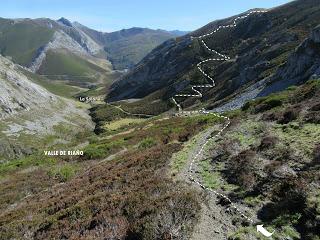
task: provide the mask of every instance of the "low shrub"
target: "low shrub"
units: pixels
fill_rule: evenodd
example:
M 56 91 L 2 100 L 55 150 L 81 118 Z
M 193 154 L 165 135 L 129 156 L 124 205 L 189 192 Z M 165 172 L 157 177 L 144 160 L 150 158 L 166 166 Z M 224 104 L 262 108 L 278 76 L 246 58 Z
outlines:
M 282 165 L 283 164 L 279 161 L 272 161 L 267 165 L 265 166 L 264 170 L 268 175 L 272 175 L 274 171 L 275 171 L 281 167 Z
M 255 157 L 256 153 L 252 150 L 246 150 L 241 152 L 237 155 L 229 159 L 227 166 L 227 173 L 228 179 L 231 183 L 236 184 L 242 187 L 247 190 L 251 189 L 257 182 L 257 178 L 256 173 L 257 169 L 257 165 Z
M 260 209 L 258 213 L 258 217 L 264 221 L 270 221 L 274 220 L 279 222 L 279 217 L 286 215 L 293 215 L 303 213 L 303 211 L 307 206 L 307 185 L 304 180 L 297 177 L 292 176 L 275 183 L 271 191 L 271 201 L 267 203 Z
M 269 157 L 271 160 L 278 161 L 282 163 L 288 162 L 291 158 L 292 160 L 292 149 L 286 146 L 282 146 L 282 145 L 280 146 L 275 146 L 270 152 Z
M 304 120 L 309 123 L 320 124 L 320 113 L 316 111 L 312 111 L 314 112 L 310 112 L 305 115 Z
M 184 142 L 188 141 L 191 134 L 189 133 L 186 133 L 179 135 L 178 140 L 180 142 Z
M 312 111 L 320 111 L 320 103 L 317 103 L 313 105 L 309 110 Z
M 148 137 L 144 139 L 139 143 L 139 144 L 138 148 L 141 149 L 145 149 L 150 148 L 156 145 L 157 142 L 152 138 Z
M 272 193 L 272 200 L 277 204 L 278 208 L 279 209 L 283 209 L 280 211 L 284 213 L 287 212 L 292 213 L 299 212 L 306 207 L 307 195 L 307 183 L 303 180 L 296 177 L 291 177 L 285 181 L 282 181 L 273 188 Z
M 106 154 L 106 150 L 95 146 L 94 145 L 90 145 L 84 149 L 84 156 L 88 159 L 96 159 L 103 158 Z
M 320 164 L 320 143 L 316 145 L 313 152 L 313 161 L 311 161 L 315 164 Z
M 280 118 L 277 122 L 277 123 L 282 124 L 286 124 L 292 121 L 297 119 L 299 115 L 299 109 L 297 108 L 292 108 L 287 110 L 283 113 L 281 120 Z
M 100 159 L 114 153 L 122 148 L 125 144 L 125 140 L 123 139 L 119 139 L 115 140 L 109 140 L 106 142 L 99 142 L 92 144 L 90 144 L 84 148 L 83 153 L 84 151 L 84 157 L 83 155 L 82 159 Z
M 283 104 L 283 100 L 281 96 L 274 96 L 266 99 L 256 106 L 254 110 L 255 113 L 263 112 L 274 108 L 277 107 L 281 106 Z
M 273 136 L 264 136 L 266 137 L 262 138 L 260 145 L 258 146 L 258 150 L 261 151 L 267 149 L 269 149 L 275 146 L 278 141 L 278 138 Z
M 281 113 L 279 112 L 267 112 L 263 114 L 261 118 L 264 121 L 276 121 L 280 119 L 281 117 Z
M 298 103 L 304 100 L 309 99 L 316 95 L 318 92 L 319 94 L 320 86 L 320 80 L 311 80 L 306 83 L 306 84 L 296 90 L 294 95 L 292 95 L 291 100 L 292 103 Z
M 72 178 L 75 174 L 76 172 L 76 168 L 70 164 L 66 164 L 62 165 L 58 165 L 51 168 L 48 173 L 49 175 L 50 176 L 55 178 L 62 182 L 65 182 Z
M 253 101 L 247 101 L 241 108 L 242 111 L 246 111 L 251 108 Z

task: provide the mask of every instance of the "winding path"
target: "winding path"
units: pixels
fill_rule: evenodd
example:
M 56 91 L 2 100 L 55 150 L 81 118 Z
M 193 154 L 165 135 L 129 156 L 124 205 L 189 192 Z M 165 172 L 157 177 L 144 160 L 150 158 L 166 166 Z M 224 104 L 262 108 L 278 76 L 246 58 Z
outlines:
M 188 115 L 195 114 L 210 114 L 215 116 L 219 118 L 223 118 L 226 122 L 223 126 L 218 132 L 218 133 L 211 137 L 206 140 L 197 153 L 192 159 L 188 168 L 188 176 L 189 180 L 203 189 L 215 195 L 219 198 L 223 199 L 229 202 L 231 208 L 233 208 L 238 212 L 240 216 L 244 218 L 253 225 L 256 223 L 252 218 L 247 215 L 242 211 L 233 203 L 229 197 L 215 190 L 206 187 L 198 180 L 194 176 L 195 171 L 194 168 L 196 161 L 200 159 L 200 158 L 204 152 L 204 149 L 208 143 L 221 135 L 224 131 L 231 123 L 230 119 L 226 116 L 212 112 L 203 109 L 196 111 L 184 111 L 182 107 L 175 98 L 184 98 L 193 97 L 202 98 L 203 95 L 200 91 L 200 89 L 205 88 L 212 88 L 216 86 L 214 79 L 207 73 L 201 68 L 201 65 L 210 61 L 222 62 L 231 60 L 231 58 L 215 50 L 210 48 L 207 44 L 204 39 L 213 35 L 219 31 L 229 28 L 235 28 L 238 22 L 248 17 L 253 14 L 259 14 L 268 12 L 263 10 L 257 10 L 255 11 L 251 11 L 244 15 L 238 17 L 233 20 L 232 24 L 228 25 L 222 25 L 218 27 L 212 31 L 206 34 L 199 36 L 195 37 L 191 36 L 191 40 L 197 39 L 201 41 L 202 45 L 206 48 L 206 50 L 218 56 L 217 58 L 209 58 L 202 61 L 197 64 L 198 70 L 202 73 L 205 78 L 210 80 L 211 83 L 200 85 L 192 85 L 191 88 L 193 92 L 192 94 L 180 93 L 175 95 L 172 100 L 178 109 L 179 113 Z M 108 103 L 107 104 L 118 109 L 126 114 L 141 117 L 152 117 L 155 115 L 140 114 L 136 114 L 128 112 L 124 110 L 119 106 Z
M 206 187 L 199 181 L 194 177 L 194 166 L 199 158 L 203 154 L 205 146 L 211 141 L 222 134 L 225 129 L 230 125 L 230 120 L 228 117 L 215 113 L 207 111 L 203 109 L 198 111 L 184 111 L 181 106 L 176 99 L 178 97 L 195 97 L 202 98 L 202 93 L 197 89 L 207 88 L 211 88 L 215 87 L 215 83 L 214 79 L 201 68 L 201 65 L 207 62 L 212 61 L 216 61 L 218 62 L 231 60 L 231 58 L 212 49 L 205 42 L 204 38 L 214 35 L 218 31 L 229 28 L 233 28 L 237 26 L 238 21 L 246 18 L 253 14 L 265 13 L 268 11 L 261 10 L 257 11 L 251 11 L 244 15 L 238 17 L 234 19 L 232 24 L 228 25 L 222 25 L 218 27 L 209 33 L 196 37 L 191 37 L 192 40 L 199 39 L 205 48 L 212 53 L 220 56 L 216 58 L 210 58 L 202 61 L 197 64 L 198 70 L 203 74 L 205 78 L 210 80 L 212 83 L 201 85 L 192 85 L 191 88 L 194 94 L 177 94 L 171 99 L 177 107 L 180 113 L 185 114 L 191 114 L 195 113 L 204 114 L 211 114 L 219 118 L 223 118 L 227 121 L 217 134 L 207 139 L 201 147 L 197 154 L 193 157 L 188 170 L 188 176 L 189 180 L 197 185 L 203 189 L 211 193 L 216 195 L 220 198 L 224 199 L 229 203 L 231 208 L 233 208 L 244 218 L 252 224 L 255 224 L 255 221 L 243 212 L 233 203 L 229 197 L 214 190 Z

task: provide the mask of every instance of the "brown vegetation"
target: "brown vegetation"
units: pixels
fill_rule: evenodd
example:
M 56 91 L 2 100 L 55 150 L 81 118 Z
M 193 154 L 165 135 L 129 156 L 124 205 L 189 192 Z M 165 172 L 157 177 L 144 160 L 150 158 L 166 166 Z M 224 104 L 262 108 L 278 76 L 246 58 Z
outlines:
M 200 116 L 188 118 L 174 118 L 158 122 L 148 128 L 137 125 L 134 132 L 108 138 L 98 139 L 85 148 L 102 149 L 100 158 L 106 157 L 122 147 L 127 147 L 128 151 L 108 161 L 103 161 L 83 171 L 65 183 L 55 186 L 49 191 L 39 193 L 24 200 L 14 208 L 1 213 L 0 222 L 0 238 L 4 239 L 29 237 L 33 239 L 168 239 L 187 239 L 197 217 L 199 206 L 198 194 L 183 183 L 173 181 L 168 171 L 169 163 L 172 154 L 181 149 L 181 143 L 218 119 L 210 116 Z M 87 160 L 87 155 L 80 160 Z
M 251 150 L 246 150 L 242 152 L 241 152 L 237 155 L 231 158 L 229 161 L 227 169 L 228 169 L 228 178 L 231 183 L 237 184 L 247 190 L 251 189 L 256 183 L 257 181 L 256 170 L 257 166 L 257 162 L 255 158 L 255 152 Z

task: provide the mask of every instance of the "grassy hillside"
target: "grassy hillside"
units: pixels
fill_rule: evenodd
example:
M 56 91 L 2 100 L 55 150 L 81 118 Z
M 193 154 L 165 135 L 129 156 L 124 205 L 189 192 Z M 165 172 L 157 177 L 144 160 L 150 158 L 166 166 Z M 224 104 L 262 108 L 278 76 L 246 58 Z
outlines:
M 53 51 L 49 50 L 47 54 L 46 58 L 42 64 L 38 72 L 41 75 L 43 75 L 50 79 L 57 80 L 64 80 L 69 82 L 75 85 L 82 86 L 87 86 L 91 84 L 101 82 L 101 74 L 107 74 L 106 70 L 92 63 L 77 55 L 63 50 L 59 51 Z
M 0 19 L 0 51 L 3 56 L 10 56 L 14 62 L 27 66 L 32 60 L 36 55 L 38 49 L 49 42 L 53 35 L 54 31 L 50 29 L 33 23 L 28 21 L 16 22 L 12 20 Z
M 86 89 L 83 89 L 75 86 L 67 85 L 65 82 L 61 81 L 52 81 L 49 79 L 45 77 L 41 76 L 37 74 L 34 74 L 28 71 L 24 71 L 24 73 L 30 80 L 46 89 L 50 92 L 54 93 L 56 95 L 68 98 L 72 98 L 76 95 L 82 92 L 86 91 Z
M 94 74 L 97 70 L 104 71 L 96 66 L 73 54 L 61 51 L 57 52 L 49 51 L 45 61 L 42 65 L 39 71 L 40 74 L 53 75 L 58 75 L 81 76 L 89 76 Z

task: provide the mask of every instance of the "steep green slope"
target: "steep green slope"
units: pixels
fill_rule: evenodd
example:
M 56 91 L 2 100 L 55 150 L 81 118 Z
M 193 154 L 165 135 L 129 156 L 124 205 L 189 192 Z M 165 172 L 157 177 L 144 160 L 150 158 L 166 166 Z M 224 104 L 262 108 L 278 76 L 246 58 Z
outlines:
M 98 51 L 102 48 L 90 38 L 76 28 L 71 25 L 66 25 L 62 20 L 56 21 L 44 18 L 38 19 L 18 19 L 16 20 L 0 19 L 0 48 L 1 54 L 10 58 L 16 63 L 28 67 L 32 71 L 46 76 L 50 79 L 57 80 L 62 80 L 66 83 L 73 85 L 87 87 L 93 85 L 101 85 L 110 84 L 114 79 L 112 68 L 111 63 L 102 58 L 95 58 L 93 52 Z M 62 90 L 60 85 L 56 83 L 50 86 L 53 87 L 55 92 Z M 65 90 L 67 89 L 71 90 L 68 85 Z M 66 95 L 66 91 L 64 91 L 63 95 Z
M 226 19 L 215 21 L 194 32 L 175 40 L 167 41 L 155 49 L 149 54 L 133 69 L 119 81 L 114 83 L 108 99 L 112 101 L 121 99 L 145 97 L 149 94 L 159 90 L 163 92 L 162 99 L 166 101 L 175 94 L 182 92 L 192 94 L 191 84 L 205 84 L 210 83 L 197 68 L 198 63 L 207 59 L 222 57 L 207 50 L 201 40 L 205 40 L 208 47 L 228 56 L 230 56 L 231 60 L 218 62 L 209 60 L 200 66 L 210 76 L 214 78 L 217 87 L 208 90 L 200 89 L 204 96 L 201 101 L 212 105 L 216 102 L 241 91 L 250 86 L 254 89 L 259 88 L 253 84 L 259 82 L 263 88 L 272 76 L 287 60 L 289 56 L 303 41 L 317 25 L 320 20 L 320 6 L 316 0 L 298 0 L 277 8 L 270 9 L 266 14 L 252 14 L 246 18 L 237 21 L 237 26 L 223 29 L 214 34 L 204 38 L 191 40 L 190 36 L 199 36 L 209 33 L 220 26 L 232 24 L 236 16 Z M 180 100 L 187 106 L 194 104 L 197 98 L 186 100 L 182 98 Z M 281 86 L 273 90 L 281 90 Z M 238 16 L 245 16 L 245 13 Z M 312 74 L 305 77 L 310 77 Z
M 54 50 L 56 51 L 49 50 L 46 54 L 46 58 L 42 63 L 37 73 L 49 79 L 62 81 L 71 85 L 89 88 L 96 86 L 102 86 L 104 87 L 111 84 L 117 77 L 119 74 L 111 70 L 107 65 L 103 64 L 99 64 L 99 59 L 94 58 L 90 58 L 86 59 L 68 51 L 62 50 Z
M 44 75 L 53 76 L 63 75 L 67 75 L 71 77 L 74 76 L 78 76 L 89 77 L 89 78 L 97 72 L 103 72 L 104 70 L 93 64 L 81 58 L 74 54 L 66 52 L 60 51 L 59 52 L 53 51 L 49 51 L 44 62 L 41 66 L 39 70 L 39 74 Z
M 230 197 L 238 206 L 242 204 L 250 208 L 253 216 L 257 215 L 259 222 L 275 232 L 272 239 L 318 239 L 320 232 L 319 186 L 320 154 L 320 101 L 320 80 L 311 80 L 299 87 L 292 87 L 285 91 L 248 102 L 242 109 L 232 114 L 232 123 L 220 140 L 211 144 L 208 159 L 201 166 L 199 171 L 203 178 L 205 185 Z M 256 233 L 256 226 L 238 226 L 238 230 L 229 234 L 229 240 L 262 239 L 260 235 Z M 237 221 L 235 216 L 233 221 Z M 232 188 L 228 187 L 231 183 Z
M 15 20 L 0 19 L 0 49 L 1 55 L 6 56 L 10 56 L 14 62 L 27 66 L 33 59 L 36 55 L 39 48 L 48 43 L 52 37 L 54 32 L 53 30 L 39 25 L 37 25 L 32 22 L 27 20 L 23 21 Z

